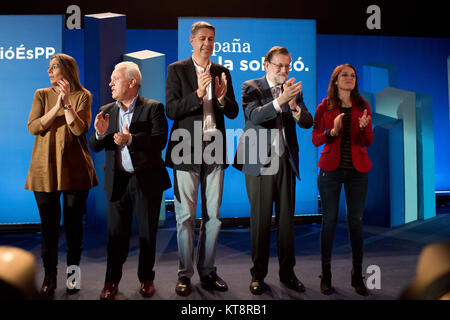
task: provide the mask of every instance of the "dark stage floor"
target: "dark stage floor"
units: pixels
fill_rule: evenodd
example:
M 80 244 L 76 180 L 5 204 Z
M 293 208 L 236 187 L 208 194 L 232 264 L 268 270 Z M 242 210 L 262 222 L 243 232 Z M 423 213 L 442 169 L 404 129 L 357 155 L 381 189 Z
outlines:
M 295 225 L 296 253 L 296 274 L 306 287 L 306 293 L 297 293 L 283 286 L 278 279 L 278 266 L 275 230 L 271 235 L 271 257 L 268 275 L 266 281 L 270 289 L 261 296 L 254 296 L 249 291 L 251 259 L 249 228 L 223 228 L 219 237 L 216 262 L 218 274 L 226 280 L 230 288 L 228 292 L 222 293 L 207 291 L 200 286 L 197 273 L 192 279 L 193 293 L 186 298 L 178 297 L 174 290 L 176 282 L 178 262 L 175 224 L 173 220 L 166 221 L 166 227 L 160 228 L 158 232 L 155 287 L 157 292 L 150 300 L 315 300 L 393 300 L 398 298 L 403 289 L 413 277 L 420 252 L 426 245 L 450 239 L 450 209 L 440 207 L 436 217 L 426 221 L 418 221 L 393 229 L 369 226 L 365 226 L 364 231 L 365 252 L 363 272 L 371 265 L 380 266 L 381 276 L 381 288 L 370 290 L 369 297 L 362 297 L 356 294 L 350 284 L 351 256 L 346 223 L 340 223 L 336 230 L 332 264 L 333 282 L 336 292 L 329 296 L 322 295 L 319 288 L 320 260 L 320 249 L 319 244 L 320 224 Z M 81 291 L 73 296 L 67 296 L 65 288 L 66 270 L 65 239 L 63 231 L 60 238 L 58 288 L 54 297 L 58 300 L 97 300 L 103 285 L 106 263 L 106 237 L 95 230 L 85 227 L 84 248 L 81 266 L 82 276 Z M 137 235 L 133 235 L 130 245 L 129 257 L 124 267 L 124 273 L 119 288 L 118 300 L 143 300 L 138 291 L 139 283 L 137 278 L 138 244 Z M 34 234 L 0 234 L 0 245 L 15 246 L 31 252 L 35 255 L 37 263 L 37 288 L 42 283 L 43 271 L 40 255 L 40 234 Z

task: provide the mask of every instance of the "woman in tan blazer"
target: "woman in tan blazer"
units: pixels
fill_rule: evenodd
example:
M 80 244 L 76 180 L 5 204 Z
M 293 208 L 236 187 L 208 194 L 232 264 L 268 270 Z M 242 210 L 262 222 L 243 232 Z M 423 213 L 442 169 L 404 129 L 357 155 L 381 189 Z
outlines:
M 27 127 L 31 134 L 35 135 L 35 140 L 25 188 L 34 192 L 41 219 L 42 253 L 45 275 L 41 290 L 43 296 L 52 297 L 56 288 L 56 281 L 58 257 L 58 241 L 61 216 L 60 197 L 62 192 L 63 198 L 63 209 L 67 246 L 67 265 L 79 265 L 81 257 L 83 224 L 82 217 L 86 209 L 86 203 L 89 189 L 99 184 L 88 148 L 86 136 L 91 122 L 91 104 L 92 98 L 90 92 L 80 85 L 76 61 L 70 56 L 63 54 L 55 54 L 50 61 L 48 71 L 49 79 L 52 87 L 36 90 L 34 97 Z M 67 289 L 68 293 L 72 294 L 78 291 L 74 283 L 73 289 Z

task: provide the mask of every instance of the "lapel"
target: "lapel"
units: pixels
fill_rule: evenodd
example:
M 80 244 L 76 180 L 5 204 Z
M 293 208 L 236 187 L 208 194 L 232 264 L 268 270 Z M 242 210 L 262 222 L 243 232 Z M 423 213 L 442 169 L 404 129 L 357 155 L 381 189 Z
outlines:
M 263 97 L 263 104 L 267 103 L 273 100 L 273 96 L 272 91 L 269 86 L 269 84 L 265 76 L 264 77 L 259 79 L 260 86 Z M 289 107 L 287 103 L 285 104 L 280 106 L 282 110 L 282 113 L 289 113 Z M 283 87 L 281 84 L 281 92 L 283 92 Z
M 197 77 L 195 67 L 193 62 L 192 57 L 191 57 L 186 60 L 185 59 L 184 70 L 190 85 L 192 89 L 192 91 L 194 91 L 198 89 Z
M 135 107 L 129 129 L 131 132 L 131 128 L 133 124 L 138 119 L 139 119 L 141 112 L 142 114 L 143 106 L 143 101 L 141 96 L 138 96 L 137 101 L 136 99 Z
M 266 77 L 265 76 L 259 79 L 258 80 L 258 86 L 260 87 L 262 98 L 262 104 L 265 104 L 273 100 L 273 97 L 272 92 L 267 81 Z
M 190 59 L 185 60 L 186 63 L 184 67 L 188 79 L 193 91 L 197 90 L 198 88 L 197 76 L 195 66 L 193 62 L 192 57 L 188 58 Z M 212 79 L 212 93 L 213 99 L 215 96 L 215 77 L 217 76 L 220 82 L 220 76 L 221 76 L 220 72 L 215 64 L 211 61 L 211 66 L 209 71 L 211 75 Z
M 119 107 L 116 102 L 110 109 L 110 121 L 108 130 L 112 133 L 115 133 L 120 131 L 118 127 L 119 118 Z M 143 108 L 143 101 L 141 96 L 138 96 L 137 100 L 136 101 L 135 107 L 132 118 L 129 128 L 130 132 L 131 132 L 134 121 L 135 123 L 139 118 L 142 112 Z
M 118 124 L 119 108 L 117 104 L 118 103 L 114 103 L 111 108 L 109 114 L 110 112 L 110 117 L 109 126 L 108 130 L 112 133 L 116 133 L 117 132 Z
M 334 124 L 334 121 L 335 117 L 339 115 L 340 113 L 339 107 L 336 107 L 331 110 L 327 110 L 326 108 L 326 113 L 324 113 L 325 124 L 329 124 L 329 128 L 333 128 Z M 328 127 L 327 128 L 328 130 Z
M 281 105 L 282 113 L 291 113 L 290 108 L 288 103 L 284 103 L 286 104 Z M 284 85 L 283 83 L 281 86 L 281 95 L 284 91 L 283 85 Z
M 221 75 L 220 71 L 217 67 L 212 61 L 211 63 L 210 72 L 212 79 L 212 86 L 211 88 L 212 92 L 212 96 L 215 97 L 215 78 L 218 77 L 219 81 L 220 84 L 221 80 Z

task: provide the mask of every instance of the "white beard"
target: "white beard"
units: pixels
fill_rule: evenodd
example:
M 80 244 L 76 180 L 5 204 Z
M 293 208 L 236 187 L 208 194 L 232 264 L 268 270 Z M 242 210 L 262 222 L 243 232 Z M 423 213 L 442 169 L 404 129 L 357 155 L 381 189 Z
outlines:
M 275 75 L 271 81 L 272 82 L 276 85 L 282 85 L 287 79 L 287 77 L 283 75 Z

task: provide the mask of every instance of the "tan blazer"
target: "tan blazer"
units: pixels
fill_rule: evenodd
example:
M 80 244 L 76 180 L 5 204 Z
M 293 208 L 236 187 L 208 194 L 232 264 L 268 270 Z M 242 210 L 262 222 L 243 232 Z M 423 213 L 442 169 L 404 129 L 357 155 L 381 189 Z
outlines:
M 34 96 L 27 127 L 30 133 L 36 136 L 32 153 L 30 167 L 24 189 L 43 192 L 50 192 L 62 190 L 86 190 L 98 185 L 97 178 L 92 159 L 89 152 L 86 137 L 91 121 L 91 94 L 87 91 L 75 91 L 70 94 L 72 106 L 82 120 L 77 119 L 69 126 L 66 122 L 63 108 L 59 111 L 53 123 L 48 129 L 44 129 L 39 119 L 46 114 L 56 104 L 58 97 L 58 91 L 53 87 L 37 90 Z

